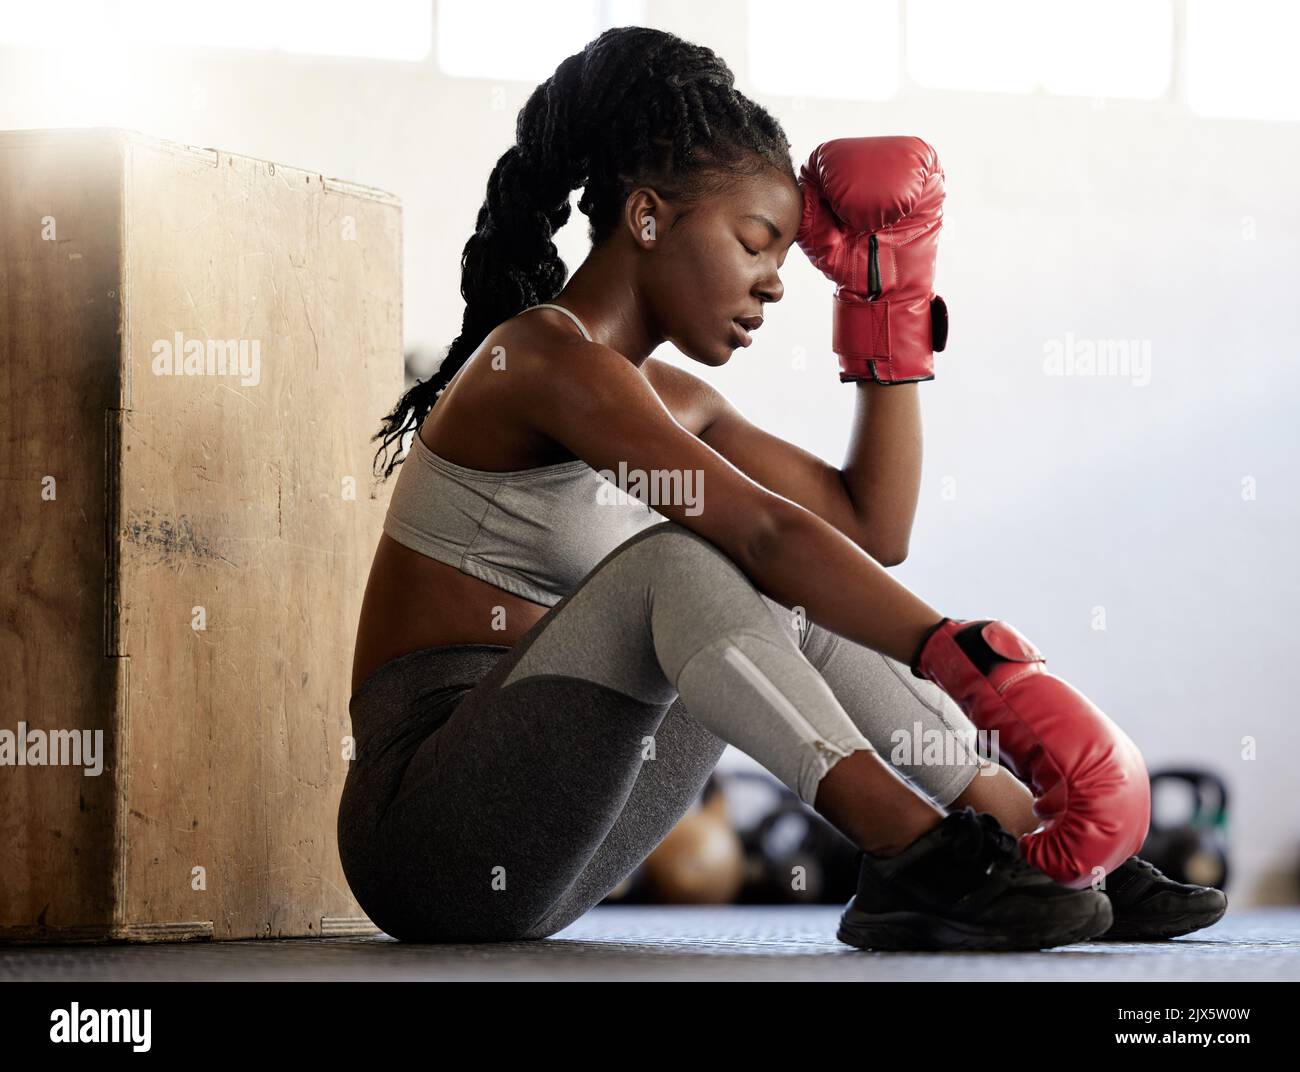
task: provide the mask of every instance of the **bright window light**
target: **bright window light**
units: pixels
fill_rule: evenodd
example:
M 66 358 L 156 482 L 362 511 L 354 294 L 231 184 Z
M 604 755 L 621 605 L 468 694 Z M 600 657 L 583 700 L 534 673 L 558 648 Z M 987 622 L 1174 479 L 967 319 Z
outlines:
M 432 0 L 369 0 L 364 5 L 351 0 L 224 0 L 219 4 L 180 3 L 170 0 L 42 0 L 41 4 L 0 6 L 0 40 L 53 48 L 90 41 L 98 44 L 227 48 L 416 61 L 424 59 L 431 49 Z
M 1041 89 L 1055 94 L 1110 98 L 1153 99 L 1169 92 L 1173 50 L 1173 13 L 1171 0 L 1100 0 L 1045 3 L 1040 0 L 910 0 L 907 6 L 907 66 L 912 80 L 931 88 L 1001 92 L 1031 92 Z
M 612 26 L 645 24 L 645 0 L 565 0 L 563 5 L 537 0 L 437 0 L 437 57 L 440 70 L 454 76 L 536 82 L 549 78 L 562 60 L 584 48 L 593 38 Z
M 913 0 L 907 6 L 907 64 L 910 77 L 919 84 L 931 88 L 1015 92 L 1029 92 L 1036 87 L 1038 66 L 1033 51 L 1032 24 L 1037 3 L 1032 0 L 984 0 L 974 3 L 945 0 Z
M 1174 42 L 1173 9 L 1169 0 L 1093 0 L 1087 3 L 1039 4 L 1039 15 L 1044 25 L 1040 78 L 1043 89 L 1056 94 L 1106 98 L 1157 99 L 1170 91 Z
M 790 96 L 860 100 L 883 100 L 897 94 L 899 77 L 899 21 L 897 0 L 805 0 L 793 6 L 786 0 L 751 0 L 748 9 L 748 51 L 750 80 L 758 92 Z
M 1300 120 L 1300 69 L 1294 52 L 1300 35 L 1300 5 L 1280 0 L 1234 0 L 1233 4 L 1211 3 L 1190 0 L 1187 16 L 1187 85 L 1189 106 L 1197 115 L 1271 120 Z

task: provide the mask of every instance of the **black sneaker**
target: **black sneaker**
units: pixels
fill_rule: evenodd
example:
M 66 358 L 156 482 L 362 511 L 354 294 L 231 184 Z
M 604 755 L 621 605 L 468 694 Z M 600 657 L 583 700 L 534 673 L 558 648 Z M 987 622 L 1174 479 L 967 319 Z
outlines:
M 1039 949 L 1082 941 L 1107 931 L 1112 925 L 1111 903 L 1103 893 L 1090 889 L 1076 890 L 1059 884 L 1020 858 L 1016 840 L 991 814 L 977 813 L 970 807 L 952 813 L 894 857 L 882 858 L 861 852 L 858 891 L 845 910 L 837 934 L 839 941 L 866 950 L 1008 950 Z
M 1113 916 L 1112 927 L 1094 940 L 1111 941 L 1159 940 L 1176 937 L 1211 925 L 1223 917 L 1227 907 L 1227 896 L 1216 888 L 1175 882 L 1147 861 L 1134 855 L 1106 876 L 1104 893 L 1110 900 Z

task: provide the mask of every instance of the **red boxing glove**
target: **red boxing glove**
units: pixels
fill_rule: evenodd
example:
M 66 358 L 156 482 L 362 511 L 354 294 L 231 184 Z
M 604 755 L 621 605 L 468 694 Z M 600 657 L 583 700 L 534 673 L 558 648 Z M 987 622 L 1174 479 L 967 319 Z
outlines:
M 837 139 L 818 145 L 799 174 L 804 209 L 796 241 L 813 264 L 836 283 L 832 347 L 839 356 L 841 382 L 872 380 L 886 385 L 934 379 L 933 354 L 945 348 L 948 326 L 946 304 L 932 291 L 945 188 L 944 175 L 935 150 L 917 137 L 893 136 Z
M 1022 858 L 1058 882 L 1078 889 L 1090 885 L 1096 868 L 1107 874 L 1139 849 L 1147 833 L 1151 813 L 1149 777 L 1140 752 L 1128 736 L 1082 694 L 1044 669 L 1045 660 L 1032 643 L 1003 621 L 957 621 L 946 618 L 930 631 L 912 666 L 913 675 L 933 681 L 959 705 L 979 730 L 997 731 L 999 750 L 1013 771 L 1030 785 L 1036 797 L 1034 811 L 1043 823 L 1018 839 Z

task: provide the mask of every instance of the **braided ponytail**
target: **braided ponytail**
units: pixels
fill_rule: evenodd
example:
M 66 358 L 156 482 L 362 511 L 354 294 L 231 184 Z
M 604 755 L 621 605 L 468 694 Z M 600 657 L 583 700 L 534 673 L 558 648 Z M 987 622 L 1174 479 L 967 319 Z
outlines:
M 552 239 L 570 217 L 570 192 L 584 185 L 578 209 L 589 219 L 588 235 L 594 247 L 613 234 L 628 194 L 640 185 L 652 185 L 665 199 L 688 202 L 720 188 L 734 174 L 752 174 L 767 166 L 779 169 L 794 181 L 787 138 L 774 117 L 735 90 L 733 73 L 713 51 L 649 27 L 627 26 L 608 30 L 559 65 L 554 75 L 536 87 L 516 119 L 516 142 L 495 163 L 472 235 L 463 248 L 461 292 L 466 304 L 461 329 L 433 376 L 410 387 L 382 423 L 376 462 L 390 444 L 419 427 L 448 383 L 494 328 L 529 307 L 551 301 L 563 289 L 568 273 Z M 404 458 L 392 458 L 382 474 L 385 480 Z

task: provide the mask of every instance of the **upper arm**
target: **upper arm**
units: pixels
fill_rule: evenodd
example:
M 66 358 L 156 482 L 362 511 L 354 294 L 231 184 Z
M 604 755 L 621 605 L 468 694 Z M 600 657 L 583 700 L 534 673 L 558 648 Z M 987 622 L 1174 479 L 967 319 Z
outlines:
M 695 382 L 705 395 L 708 415 L 700 435 L 707 444 L 764 487 L 812 512 L 885 564 L 892 564 L 896 559 L 876 546 L 846 485 L 842 472 L 810 451 L 777 436 L 752 423 L 720 392 L 700 379 Z
M 669 377 L 677 399 L 685 399 L 693 420 L 699 421 L 699 437 L 754 480 L 784 498 L 789 499 L 830 524 L 883 565 L 897 565 L 907 558 L 907 538 L 915 511 L 915 488 L 905 522 L 903 512 L 886 513 L 884 525 L 873 521 L 864 503 L 890 503 L 898 486 L 886 477 L 871 489 L 880 493 L 856 497 L 850 490 L 851 483 L 845 471 L 831 465 L 813 453 L 779 437 L 748 421 L 730 401 L 710 384 L 682 370 L 673 368 Z
M 813 453 L 773 434 L 747 420 L 724 396 L 716 392 L 717 398 L 714 416 L 700 436 L 703 440 L 738 467 L 766 487 L 802 505 L 854 540 L 859 540 L 861 526 L 857 512 L 844 484 L 841 472 Z
M 546 353 L 530 364 L 525 387 L 529 416 L 535 429 L 586 462 L 594 470 L 618 474 L 621 466 L 650 475 L 662 470 L 683 483 L 653 483 L 652 487 L 689 487 L 695 492 L 689 500 L 648 503 L 660 514 L 702 535 L 739 564 L 752 561 L 753 551 L 778 515 L 790 505 L 748 476 L 678 422 L 640 370 L 612 348 L 585 342 Z

